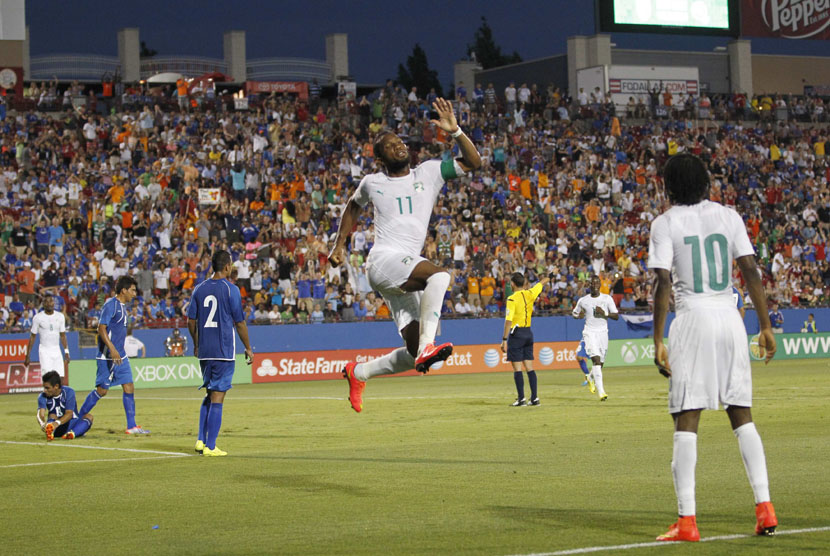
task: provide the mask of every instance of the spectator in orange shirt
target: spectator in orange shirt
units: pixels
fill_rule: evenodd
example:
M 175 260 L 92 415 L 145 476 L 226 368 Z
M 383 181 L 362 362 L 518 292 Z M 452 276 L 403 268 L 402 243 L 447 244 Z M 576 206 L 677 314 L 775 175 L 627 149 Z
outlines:
M 596 200 L 597 199 L 592 199 L 589 203 L 585 210 L 585 216 L 588 223 L 598 222 L 600 218 L 600 207 Z
M 475 300 L 481 301 L 480 288 L 480 284 L 477 271 L 473 270 L 467 277 L 467 298 L 468 302 L 472 305 Z
M 116 180 L 113 185 L 108 189 L 107 196 L 113 204 L 120 204 L 124 198 L 125 192 L 123 186 Z
M 480 288 L 481 306 L 486 307 L 489 303 L 493 296 L 496 283 L 495 279 L 491 276 L 488 275 L 481 278 L 480 281 Z
M 32 271 L 30 262 L 26 261 L 23 266 L 23 270 L 17 274 L 17 282 L 19 286 L 19 292 L 21 301 L 27 305 L 35 300 L 35 294 L 34 287 L 36 279 L 36 274 Z

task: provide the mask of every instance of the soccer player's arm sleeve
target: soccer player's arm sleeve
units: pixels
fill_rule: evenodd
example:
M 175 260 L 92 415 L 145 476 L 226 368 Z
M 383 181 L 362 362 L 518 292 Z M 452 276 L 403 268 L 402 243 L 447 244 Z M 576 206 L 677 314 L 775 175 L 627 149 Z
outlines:
M 65 333 L 66 331 L 66 316 L 61 313 L 62 318 L 61 321 L 61 325 L 59 331 L 61 333 Z
M 455 159 L 450 159 L 441 161 L 440 166 L 441 179 L 445 182 L 450 179 L 454 179 L 465 174 L 463 169 Z
M 506 302 L 506 307 L 505 320 L 512 322 L 513 317 L 515 309 L 515 302 L 512 298 L 508 298 Z
M 40 314 L 36 314 L 34 318 L 32 320 L 31 335 L 36 335 L 39 321 L 38 316 Z
M 195 293 L 191 298 L 187 311 L 187 317 L 190 319 L 197 320 L 198 316 L 198 306 Z
M 362 208 L 366 206 L 370 200 L 369 183 L 369 179 L 366 175 L 360 182 L 350 199 L 353 202 Z
M 660 216 L 652 222 L 649 243 L 649 254 L 647 267 L 651 269 L 658 268 L 671 271 L 673 256 L 673 249 L 667 221 L 664 216 Z
M 38 396 L 37 404 L 38 402 L 38 409 L 44 409 L 44 411 L 47 407 L 45 398 L 43 394 L 42 394 Z
M 541 293 L 543 289 L 543 286 L 541 282 L 539 282 L 533 286 L 530 290 L 530 292 L 533 298 L 533 301 L 535 301 Z
M 242 308 L 241 295 L 239 289 L 235 286 L 231 293 L 230 301 L 231 303 L 231 316 L 234 323 L 237 323 L 245 321 L 244 314 Z
M 743 256 L 754 255 L 755 251 L 753 246 L 748 236 L 744 222 L 738 213 L 730 209 L 730 214 L 733 226 L 732 236 L 730 243 L 732 250 L 730 256 L 733 260 Z
M 66 412 L 67 414 L 71 413 L 70 418 L 75 417 L 74 411 L 69 408 L 77 407 L 76 400 L 76 394 L 72 391 L 67 390 L 66 401 Z
M 114 314 L 114 303 L 106 302 L 102 308 L 101 313 L 99 319 L 99 326 L 101 325 L 108 326 L 111 321 Z

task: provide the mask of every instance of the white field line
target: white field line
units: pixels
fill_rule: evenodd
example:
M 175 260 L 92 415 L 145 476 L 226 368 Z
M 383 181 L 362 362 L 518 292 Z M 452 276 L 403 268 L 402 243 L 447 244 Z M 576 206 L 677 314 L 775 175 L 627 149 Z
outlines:
M 661 546 L 670 546 L 680 544 L 676 542 L 654 541 L 655 542 L 638 543 L 618 545 L 586 547 L 552 552 L 539 553 L 535 553 L 513 556 L 561 556 L 577 554 L 583 554 L 608 551 L 616 551 Z M 788 530 L 776 530 L 775 536 L 800 534 L 830 531 L 830 526 L 819 527 Z M 708 542 L 746 538 L 750 538 L 755 535 L 743 534 L 734 534 L 732 535 L 725 535 L 702 538 L 700 542 Z
M 122 448 L 106 447 L 82 445 L 78 444 L 56 443 L 36 442 L 10 441 L 0 440 L 2 444 L 22 445 L 41 446 L 45 444 L 50 447 L 61 448 L 70 448 L 115 451 L 121 451 L 135 453 L 155 454 L 176 457 L 188 457 L 191 455 L 186 453 L 127 448 Z
M 4 469 L 36 466 L 69 464 L 84 463 L 109 462 L 119 462 L 141 460 L 174 459 L 190 456 L 186 454 L 181 454 L 174 456 L 171 455 L 165 456 L 134 457 L 126 458 L 95 459 L 85 460 L 77 460 L 50 462 L 42 462 L 4 465 L 0 466 L 0 469 Z
M 386 400 L 421 400 L 444 399 L 506 399 L 510 396 L 369 396 L 365 398 L 379 401 Z M 228 398 L 233 401 L 240 400 L 330 400 L 341 401 L 349 397 L 345 395 L 343 396 L 273 396 L 251 397 L 236 397 Z M 205 396 L 193 397 L 158 397 L 142 396 L 139 400 L 172 401 L 201 401 Z

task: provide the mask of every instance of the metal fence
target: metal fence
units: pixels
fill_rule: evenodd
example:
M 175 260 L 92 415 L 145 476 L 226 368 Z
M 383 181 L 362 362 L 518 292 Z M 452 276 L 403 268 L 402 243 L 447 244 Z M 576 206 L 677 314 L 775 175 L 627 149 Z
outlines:
M 37 56 L 31 58 L 29 79 L 33 81 L 47 81 L 56 77 L 61 81 L 100 82 L 106 73 L 115 74 L 120 68 L 119 57 L 82 54 L 60 54 L 56 55 Z M 331 68 L 327 62 L 318 60 L 302 58 L 261 58 L 247 61 L 247 76 L 248 80 L 273 81 L 309 81 L 316 79 L 323 84 L 330 80 Z M 141 60 L 140 67 L 140 76 L 143 80 L 155 74 L 166 72 L 179 73 L 189 77 L 195 77 L 207 73 L 216 71 L 228 74 L 228 65 L 223 59 L 194 56 L 155 56 Z

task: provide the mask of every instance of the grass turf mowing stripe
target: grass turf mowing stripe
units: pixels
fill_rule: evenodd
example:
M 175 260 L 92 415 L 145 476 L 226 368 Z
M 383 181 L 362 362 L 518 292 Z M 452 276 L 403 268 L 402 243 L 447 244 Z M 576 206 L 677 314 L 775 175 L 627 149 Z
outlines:
M 0 466 L 0 469 L 4 469 L 24 467 L 28 467 L 48 465 L 56 465 L 80 463 L 117 462 L 143 460 L 174 459 L 184 457 L 190 457 L 190 454 L 180 454 L 176 455 L 157 456 L 141 457 L 119 458 L 83 460 L 75 460 L 51 462 L 43 462 L 16 464 L 6 465 Z
M 539 553 L 535 553 L 513 556 L 563 556 L 577 554 L 582 554 L 607 551 L 613 551 L 682 544 L 680 541 L 669 542 L 665 541 L 652 541 L 654 542 L 636 543 L 621 545 L 600 546 L 588 547 L 551 552 Z M 792 535 L 809 533 L 830 531 L 830 526 L 808 528 L 789 530 L 776 530 L 775 536 L 784 535 Z M 727 540 L 731 540 L 754 537 L 756 535 L 744 534 L 734 534 L 732 535 L 724 535 L 705 538 L 701 538 L 700 542 L 709 542 Z
M 6 441 L 0 439 L 0 443 L 6 444 L 40 446 L 44 444 L 51 447 L 74 448 L 113 451 L 122 451 L 136 453 L 143 453 L 164 455 L 171 456 L 189 456 L 191 455 L 180 452 L 174 452 L 151 450 L 124 448 L 104 447 L 83 445 L 61 444 L 55 444 L 43 442 Z

